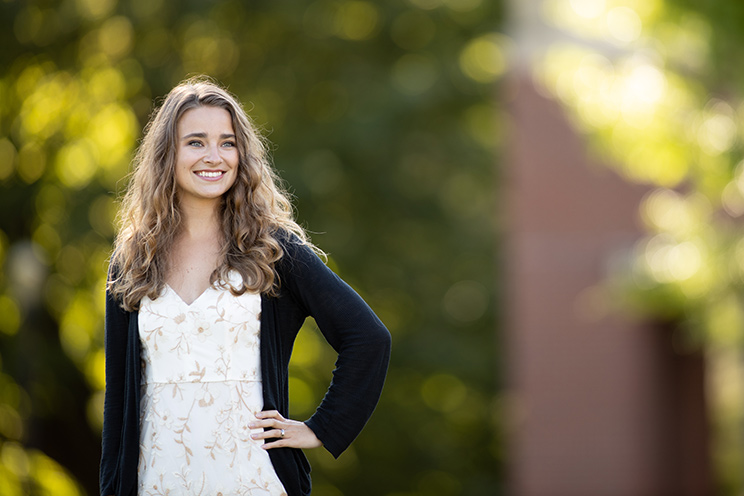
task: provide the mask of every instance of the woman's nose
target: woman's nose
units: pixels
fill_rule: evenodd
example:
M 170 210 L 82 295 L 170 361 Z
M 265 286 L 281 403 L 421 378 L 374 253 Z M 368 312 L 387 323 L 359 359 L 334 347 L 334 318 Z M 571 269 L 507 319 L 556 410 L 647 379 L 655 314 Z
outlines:
M 204 162 L 209 163 L 218 163 L 222 160 L 217 146 L 207 146 L 206 149 L 206 154 L 204 158 Z

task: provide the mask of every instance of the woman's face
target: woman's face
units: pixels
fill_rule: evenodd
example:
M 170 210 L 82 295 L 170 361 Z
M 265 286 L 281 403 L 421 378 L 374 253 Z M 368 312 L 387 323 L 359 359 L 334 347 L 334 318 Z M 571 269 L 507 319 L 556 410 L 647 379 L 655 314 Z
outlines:
M 177 126 L 177 144 L 175 174 L 179 197 L 181 204 L 216 199 L 228 191 L 236 179 L 239 161 L 239 154 L 230 113 L 223 108 L 208 106 L 201 106 L 186 111 L 181 117 Z

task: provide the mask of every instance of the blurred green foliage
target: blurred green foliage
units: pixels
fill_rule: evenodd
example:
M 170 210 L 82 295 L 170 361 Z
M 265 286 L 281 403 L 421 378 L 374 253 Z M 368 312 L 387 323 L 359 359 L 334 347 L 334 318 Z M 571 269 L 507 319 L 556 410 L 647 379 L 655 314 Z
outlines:
M 366 298 L 394 334 L 394 353 L 386 388 L 375 416 L 351 449 L 336 461 L 320 449 L 311 452 L 315 492 L 319 496 L 500 494 L 504 450 L 498 389 L 494 252 L 494 153 L 500 136 L 493 91 L 505 68 L 504 39 L 493 31 L 501 21 L 500 3 L 483 0 L 408 0 L 375 2 L 348 0 L 205 1 L 145 0 L 0 0 L 0 263 L 0 494 L 96 494 L 104 377 L 103 334 L 103 290 L 118 196 L 124 189 L 131 156 L 156 99 L 189 74 L 207 73 L 230 87 L 274 144 L 274 162 L 294 194 L 299 219 L 313 234 L 313 240 L 331 255 L 330 264 Z M 292 364 L 292 416 L 306 419 L 323 394 L 334 362 L 332 354 L 310 321 L 297 344 Z
M 721 0 L 698 2 L 687 0 L 642 0 L 562 1 L 546 1 L 546 16 L 554 25 L 575 35 L 582 42 L 553 46 L 536 69 L 538 79 L 568 107 L 576 125 L 587 133 L 594 151 L 611 162 L 627 178 L 652 186 L 641 205 L 640 216 L 649 234 L 637 244 L 634 255 L 615 272 L 609 286 L 622 291 L 625 308 L 678 326 L 676 341 L 680 352 L 703 348 L 707 359 L 707 385 L 713 423 L 713 453 L 721 495 L 737 495 L 744 489 L 742 436 L 744 431 L 744 238 L 741 220 L 744 213 L 744 125 L 744 73 L 738 61 L 744 36 L 744 3 Z

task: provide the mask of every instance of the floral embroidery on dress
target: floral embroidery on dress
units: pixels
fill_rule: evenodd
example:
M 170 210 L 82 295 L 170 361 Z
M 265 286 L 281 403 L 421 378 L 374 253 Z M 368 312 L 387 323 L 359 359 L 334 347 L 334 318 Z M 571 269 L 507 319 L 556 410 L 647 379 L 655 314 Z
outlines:
M 260 295 L 248 292 L 236 297 L 226 289 L 210 288 L 190 305 L 186 305 L 168 285 L 156 300 L 143 298 L 139 313 L 140 338 L 142 345 L 142 394 L 139 475 L 139 495 L 240 495 L 287 496 L 272 466 L 267 452 L 261 448 L 263 441 L 251 440 L 248 425 L 263 407 L 260 367 Z M 229 282 L 238 288 L 241 276 L 231 271 Z

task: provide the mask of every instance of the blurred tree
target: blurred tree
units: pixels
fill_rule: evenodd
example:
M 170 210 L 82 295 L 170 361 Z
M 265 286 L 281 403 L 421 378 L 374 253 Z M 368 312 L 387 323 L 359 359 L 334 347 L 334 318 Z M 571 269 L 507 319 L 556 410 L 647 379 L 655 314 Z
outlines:
M 500 492 L 503 445 L 497 383 L 494 294 L 493 154 L 498 143 L 497 110 L 492 100 L 494 86 L 505 69 L 505 40 L 493 32 L 501 18 L 500 3 L 481 0 L 415 0 L 378 2 L 334 0 L 264 2 L 144 0 L 6 0 L 0 3 L 0 218 L 0 358 L 0 493 L 96 493 L 104 379 L 103 334 L 103 287 L 112 238 L 117 195 L 125 186 L 130 157 L 156 98 L 189 74 L 206 73 L 228 85 L 275 144 L 274 162 L 294 191 L 299 218 L 315 234 L 314 241 L 331 254 L 331 266 L 362 292 L 394 334 L 394 354 L 383 400 L 365 432 L 337 462 L 321 450 L 310 451 L 316 495 L 417 495 L 494 494 Z M 320 399 L 331 375 L 333 357 L 310 321 L 300 337 L 292 363 L 292 416 L 305 419 Z
M 722 494 L 740 494 L 744 486 L 742 437 L 744 422 L 742 347 L 744 340 L 744 231 L 740 225 L 744 207 L 744 164 L 743 159 L 744 73 L 737 62 L 743 36 L 744 5 L 731 1 L 694 2 L 687 0 L 610 0 L 594 2 L 549 0 L 545 4 L 548 22 L 577 35 L 580 42 L 552 47 L 537 69 L 538 78 L 569 108 L 577 126 L 588 134 L 593 150 L 612 161 L 618 170 L 630 179 L 656 186 L 641 205 L 641 216 L 650 233 L 638 244 L 630 264 L 618 271 L 610 285 L 626 289 L 624 302 L 643 314 L 674 323 L 678 328 L 677 341 L 681 351 L 704 347 L 707 352 L 711 405 L 715 423 L 714 457 Z

